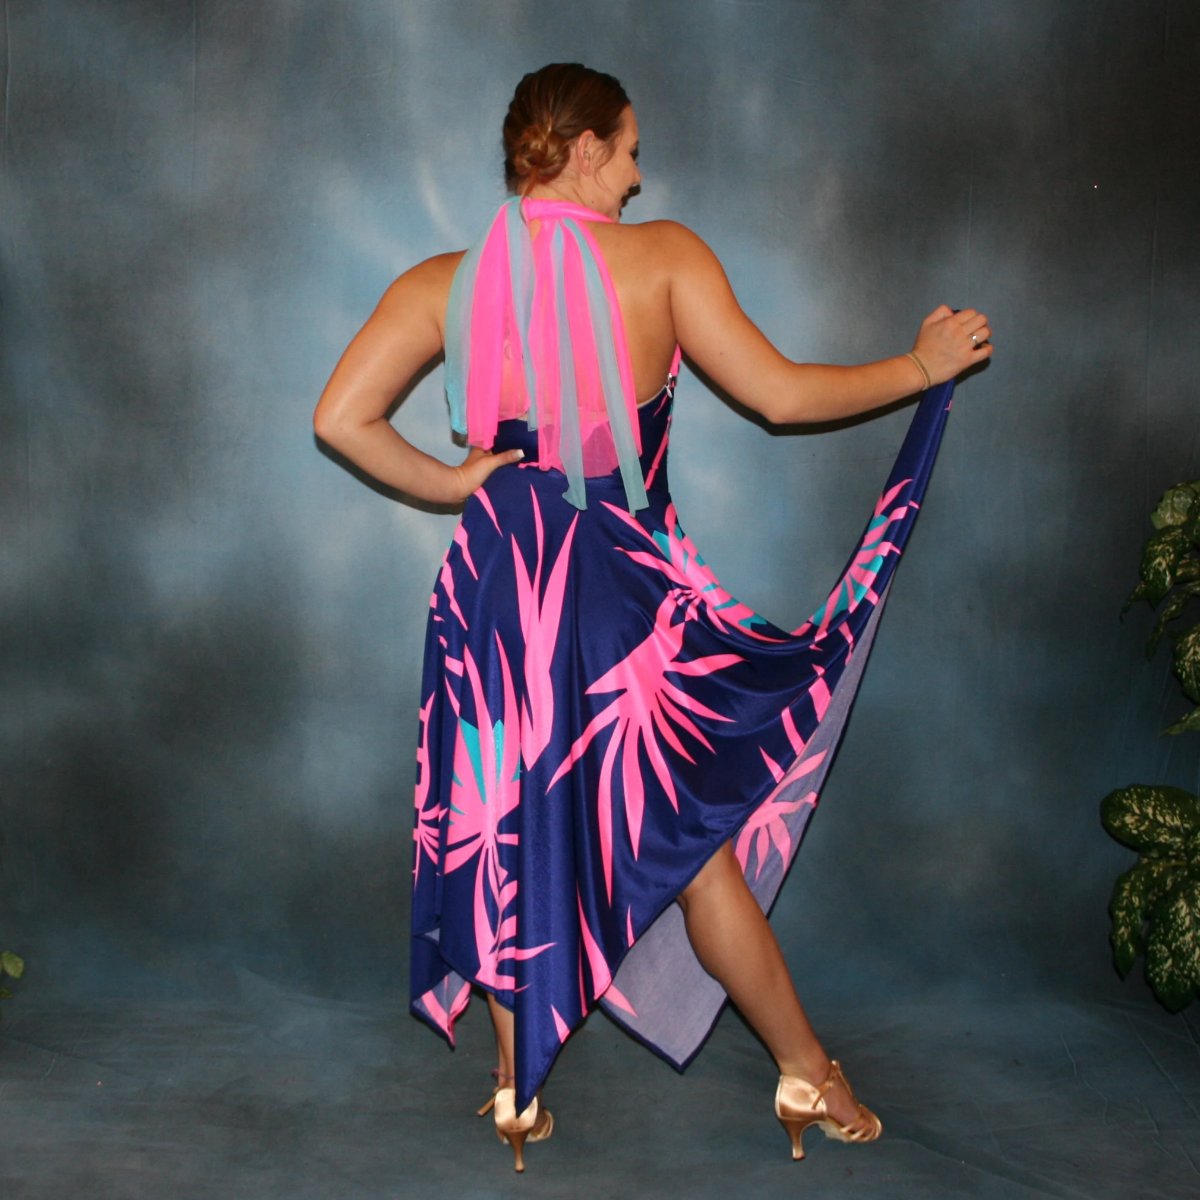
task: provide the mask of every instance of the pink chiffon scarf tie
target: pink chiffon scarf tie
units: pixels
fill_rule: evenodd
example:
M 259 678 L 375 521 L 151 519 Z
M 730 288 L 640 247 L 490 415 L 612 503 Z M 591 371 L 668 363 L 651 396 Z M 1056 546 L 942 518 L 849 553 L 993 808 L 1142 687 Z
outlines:
M 502 205 L 483 238 L 465 254 L 452 282 L 446 326 L 446 389 L 454 431 L 465 435 L 470 445 L 491 449 L 499 421 L 522 417 L 538 434 L 538 467 L 563 471 L 567 478 L 566 499 L 579 509 L 587 508 L 585 478 L 620 471 L 630 512 L 648 505 L 638 458 L 641 450 L 632 368 L 621 314 L 611 277 L 588 225 L 612 219 L 567 201 L 513 198 Z

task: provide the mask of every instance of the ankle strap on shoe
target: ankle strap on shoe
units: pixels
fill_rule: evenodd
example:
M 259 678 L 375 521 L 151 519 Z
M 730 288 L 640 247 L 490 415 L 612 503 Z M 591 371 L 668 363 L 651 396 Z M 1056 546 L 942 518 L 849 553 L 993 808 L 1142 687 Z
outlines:
M 840 1063 L 836 1060 L 831 1060 L 829 1071 L 825 1081 L 816 1087 L 817 1099 L 821 1098 L 829 1091 L 840 1082 L 849 1089 L 841 1072 Z

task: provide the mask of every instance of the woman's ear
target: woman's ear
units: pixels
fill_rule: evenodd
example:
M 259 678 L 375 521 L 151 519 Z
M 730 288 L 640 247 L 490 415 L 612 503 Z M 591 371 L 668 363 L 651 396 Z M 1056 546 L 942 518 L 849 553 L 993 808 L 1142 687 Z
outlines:
M 576 168 L 582 175 L 592 175 L 598 163 L 597 150 L 599 142 L 593 131 L 586 130 L 577 137 L 573 151 Z

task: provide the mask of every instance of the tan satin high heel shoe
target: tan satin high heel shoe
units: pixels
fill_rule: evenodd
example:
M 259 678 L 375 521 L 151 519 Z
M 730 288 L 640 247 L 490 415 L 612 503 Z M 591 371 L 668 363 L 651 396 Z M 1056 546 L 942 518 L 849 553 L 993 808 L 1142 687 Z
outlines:
M 838 1063 L 835 1059 L 824 1082 L 817 1087 L 798 1077 L 780 1075 L 775 1102 L 776 1116 L 791 1138 L 794 1161 L 805 1158 L 802 1142 L 803 1132 L 812 1125 L 818 1124 L 827 1137 L 846 1142 L 868 1142 L 878 1139 L 882 1132 L 882 1123 L 878 1117 L 857 1100 Z M 825 1096 L 839 1082 L 857 1106 L 858 1114 L 854 1122 L 844 1126 L 837 1123 L 828 1113 Z
M 501 1139 L 510 1143 L 514 1151 L 515 1171 L 519 1173 L 524 1171 L 523 1147 L 526 1141 L 535 1142 L 547 1140 L 553 1132 L 554 1120 L 550 1111 L 542 1106 L 536 1096 L 524 1111 L 518 1115 L 515 1108 L 515 1088 L 507 1085 L 497 1088 L 492 1105 L 496 1130 Z
M 514 1081 L 514 1076 L 501 1072 L 496 1068 L 490 1072 L 496 1081 L 490 1096 L 484 1104 L 476 1110 L 476 1116 L 485 1117 L 494 1107 L 496 1095 L 502 1087 L 512 1085 Z M 505 1137 L 497 1129 L 497 1136 L 502 1143 L 506 1141 Z

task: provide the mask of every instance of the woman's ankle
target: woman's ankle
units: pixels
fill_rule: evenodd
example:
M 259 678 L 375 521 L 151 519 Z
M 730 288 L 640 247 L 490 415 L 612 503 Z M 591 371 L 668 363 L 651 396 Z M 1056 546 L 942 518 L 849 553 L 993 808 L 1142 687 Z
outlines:
M 777 1065 L 781 1075 L 798 1078 L 818 1087 L 827 1080 L 832 1070 L 832 1061 L 822 1052 L 816 1055 L 778 1061 Z

